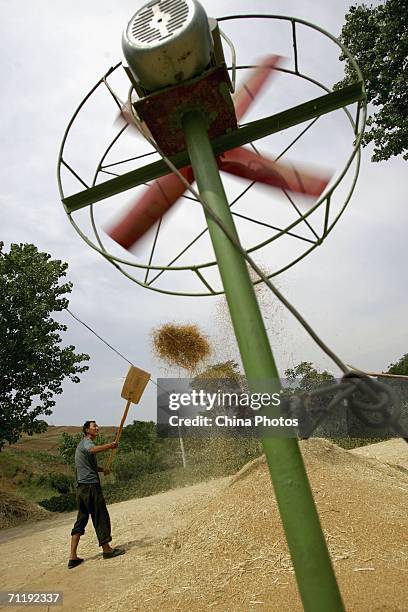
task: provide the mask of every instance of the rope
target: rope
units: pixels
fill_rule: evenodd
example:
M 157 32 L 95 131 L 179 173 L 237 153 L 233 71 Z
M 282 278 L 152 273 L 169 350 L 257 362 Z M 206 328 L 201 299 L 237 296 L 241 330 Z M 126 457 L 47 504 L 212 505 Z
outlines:
M 76 315 L 67 307 L 65 309 L 71 316 L 85 327 L 113 351 L 119 356 L 126 361 L 132 366 L 134 366 L 134 364 L 118 350 L 109 343 L 87 324 L 83 321 Z
M 93 334 L 109 348 L 119 356 L 131 366 L 135 367 L 135 364 L 99 334 L 95 330 L 76 315 L 67 307 L 64 309 L 78 322 L 86 328 Z M 158 384 L 154 379 L 151 378 L 148 380 L 158 388 L 167 393 L 167 391 Z

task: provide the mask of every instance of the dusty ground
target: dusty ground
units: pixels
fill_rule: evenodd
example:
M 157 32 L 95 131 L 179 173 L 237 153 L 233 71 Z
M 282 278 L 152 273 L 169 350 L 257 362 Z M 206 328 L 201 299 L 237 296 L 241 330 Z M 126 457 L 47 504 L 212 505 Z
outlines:
M 65 515 L 39 523 L 0 532 L 0 590 L 11 589 L 60 590 L 64 591 L 64 610 L 126 611 L 131 610 L 195 611 L 212 610 L 237 612 L 242 610 L 301 611 L 293 573 L 264 460 L 256 460 L 238 475 L 146 498 L 123 502 L 110 507 L 116 543 L 126 546 L 127 555 L 106 562 L 100 558 L 91 526 L 81 543 L 81 551 L 87 562 L 73 570 L 66 570 L 66 555 L 73 515 Z M 362 452 L 348 452 L 320 439 L 301 444 L 322 522 L 347 610 L 355 612 L 406 611 L 408 607 L 408 473 L 402 464 L 408 453 L 408 445 L 395 449 L 398 440 L 371 446 L 371 457 L 375 456 L 381 445 L 381 461 L 364 457 Z M 384 463 L 391 456 L 393 467 Z
M 81 567 L 69 571 L 66 566 L 71 529 L 77 513 L 64 514 L 38 523 L 0 531 L 0 543 L 2 554 L 0 558 L 0 590 L 17 589 L 21 591 L 35 590 L 64 591 L 64 610 L 85 610 L 90 595 L 97 606 L 108 599 L 120 595 L 149 571 L 153 574 L 160 565 L 174 536 L 188 524 L 191 516 L 197 514 L 215 494 L 224 488 L 228 478 L 209 482 L 145 498 L 114 504 L 109 507 L 113 526 L 114 544 L 119 544 L 127 550 L 127 554 L 114 560 L 102 560 L 91 523 L 81 541 L 79 552 L 87 561 Z M 36 606 L 38 611 L 48 609 Z

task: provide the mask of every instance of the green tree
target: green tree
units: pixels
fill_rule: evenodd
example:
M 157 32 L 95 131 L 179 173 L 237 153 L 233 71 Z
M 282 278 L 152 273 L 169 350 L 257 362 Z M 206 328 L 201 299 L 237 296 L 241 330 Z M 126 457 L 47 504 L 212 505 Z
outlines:
M 157 436 L 155 423 L 151 421 L 133 421 L 133 423 L 128 425 L 123 429 L 119 449 L 123 452 L 130 452 L 134 453 L 140 452 L 145 453 L 147 457 L 151 460 L 155 457 L 159 443 Z
M 402 414 L 400 419 L 400 423 L 407 432 L 408 430 L 408 379 L 399 379 L 379 378 L 380 382 L 390 385 L 397 394 L 401 404 Z M 390 365 L 387 371 L 390 374 L 408 376 L 408 353 L 400 358 L 396 363 Z
M 339 432 L 345 428 L 345 416 L 338 411 L 329 415 L 326 410 L 327 406 L 334 397 L 336 381 L 334 375 L 325 370 L 320 372 L 311 362 L 301 362 L 296 367 L 285 370 L 285 377 L 290 383 L 290 387 L 286 389 L 286 395 L 299 395 L 311 393 L 323 387 L 329 387 L 333 384 L 333 392 L 327 393 L 321 396 L 313 396 L 313 399 L 308 399 L 303 405 L 300 424 L 300 433 L 302 437 L 306 431 L 308 436 L 310 427 L 315 427 L 312 431 L 312 436 L 325 437 L 334 432 Z
M 404 375 L 408 376 L 408 353 L 403 356 L 395 363 L 390 365 L 388 371 L 387 369 L 387 373 L 393 374 Z
M 113 470 L 116 480 L 120 482 L 128 482 L 132 479 L 139 477 L 149 471 L 158 471 L 159 466 L 153 464 L 148 455 L 140 450 L 136 450 L 132 452 L 122 453 L 117 454 L 113 466 Z
M 71 434 L 63 432 L 61 436 L 61 442 L 58 448 L 59 453 L 63 462 L 68 465 L 74 468 L 74 463 L 75 451 L 77 446 L 83 437 L 84 437 L 82 433 L 75 434 Z
M 228 361 L 216 363 L 209 366 L 194 378 L 192 382 L 192 387 L 198 391 L 202 389 L 207 393 L 215 393 L 220 392 L 226 394 L 238 394 L 248 392 L 245 378 L 241 373 L 238 365 L 233 359 Z M 251 411 L 248 406 L 241 407 L 233 401 L 229 406 L 214 406 L 211 413 L 212 416 L 224 414 L 235 415 L 241 417 L 245 417 L 246 413 L 251 414 Z
M 216 380 L 222 379 L 239 382 L 241 381 L 242 377 L 238 364 L 233 360 L 227 360 L 229 361 L 222 362 L 215 364 L 209 366 L 198 375 L 195 377 L 194 381 L 207 380 L 217 379 Z
M 55 404 L 54 396 L 62 393 L 62 382 L 67 377 L 76 384 L 80 381 L 78 375 L 89 368 L 82 363 L 90 358 L 85 354 L 76 354 L 74 346 L 61 347 L 61 334 L 67 327 L 56 321 L 52 315 L 68 306 L 67 294 L 72 291 L 71 282 L 59 282 L 66 276 L 67 264 L 57 260 L 52 260 L 49 254 L 41 252 L 32 244 L 12 244 L 8 253 L 3 251 L 3 243 L 0 244 L 0 358 L 1 367 L 0 390 L 0 449 L 7 443 L 15 443 L 24 432 L 30 435 L 46 430 L 46 423 L 36 418 L 42 415 L 50 415 Z
M 63 462 L 68 465 L 74 470 L 75 468 L 75 453 L 77 446 L 84 436 L 83 433 L 71 434 L 63 432 L 61 436 L 61 441 L 58 447 L 59 454 Z M 105 444 L 109 441 L 106 437 L 99 433 L 94 441 L 95 445 L 101 445 Z
M 325 370 L 321 372 L 314 367 L 312 362 L 300 362 L 298 365 L 285 371 L 285 376 L 298 391 L 312 391 L 319 387 L 335 383 L 335 379 L 332 374 Z
M 374 143 L 373 161 L 386 160 L 393 156 L 402 154 L 404 159 L 408 159 L 408 58 L 408 0 L 386 0 L 383 4 L 374 7 L 363 4 L 352 6 L 346 16 L 340 39 L 350 51 L 357 61 L 363 74 L 367 92 L 367 97 L 376 110 L 370 114 L 366 124 L 368 128 L 364 137 L 363 145 Z M 343 54 L 339 58 L 346 63 L 346 78 L 336 86 L 348 84 L 355 77 L 349 62 Z

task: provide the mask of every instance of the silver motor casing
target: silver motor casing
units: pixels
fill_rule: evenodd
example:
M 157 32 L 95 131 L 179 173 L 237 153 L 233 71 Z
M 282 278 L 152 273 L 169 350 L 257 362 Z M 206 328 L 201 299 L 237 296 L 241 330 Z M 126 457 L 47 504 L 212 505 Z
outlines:
M 187 80 L 201 73 L 210 62 L 213 44 L 207 16 L 201 4 L 195 0 L 153 0 L 137 11 L 124 30 L 122 42 L 123 53 L 130 71 L 137 82 L 146 90 L 150 92 Z

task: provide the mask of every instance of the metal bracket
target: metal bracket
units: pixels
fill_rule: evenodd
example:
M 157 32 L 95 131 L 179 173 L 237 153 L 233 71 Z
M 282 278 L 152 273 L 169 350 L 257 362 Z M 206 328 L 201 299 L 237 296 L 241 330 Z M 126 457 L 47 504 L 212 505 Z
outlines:
M 165 155 L 170 156 L 185 150 L 186 146 L 182 126 L 182 116 L 187 112 L 193 110 L 199 110 L 206 119 L 208 131 L 211 139 L 221 136 L 237 128 L 237 124 L 234 107 L 230 91 L 230 83 L 228 73 L 225 65 L 207 70 L 204 74 L 177 85 L 172 86 L 151 94 L 134 103 L 134 108 L 141 119 L 146 123 L 156 142 Z

